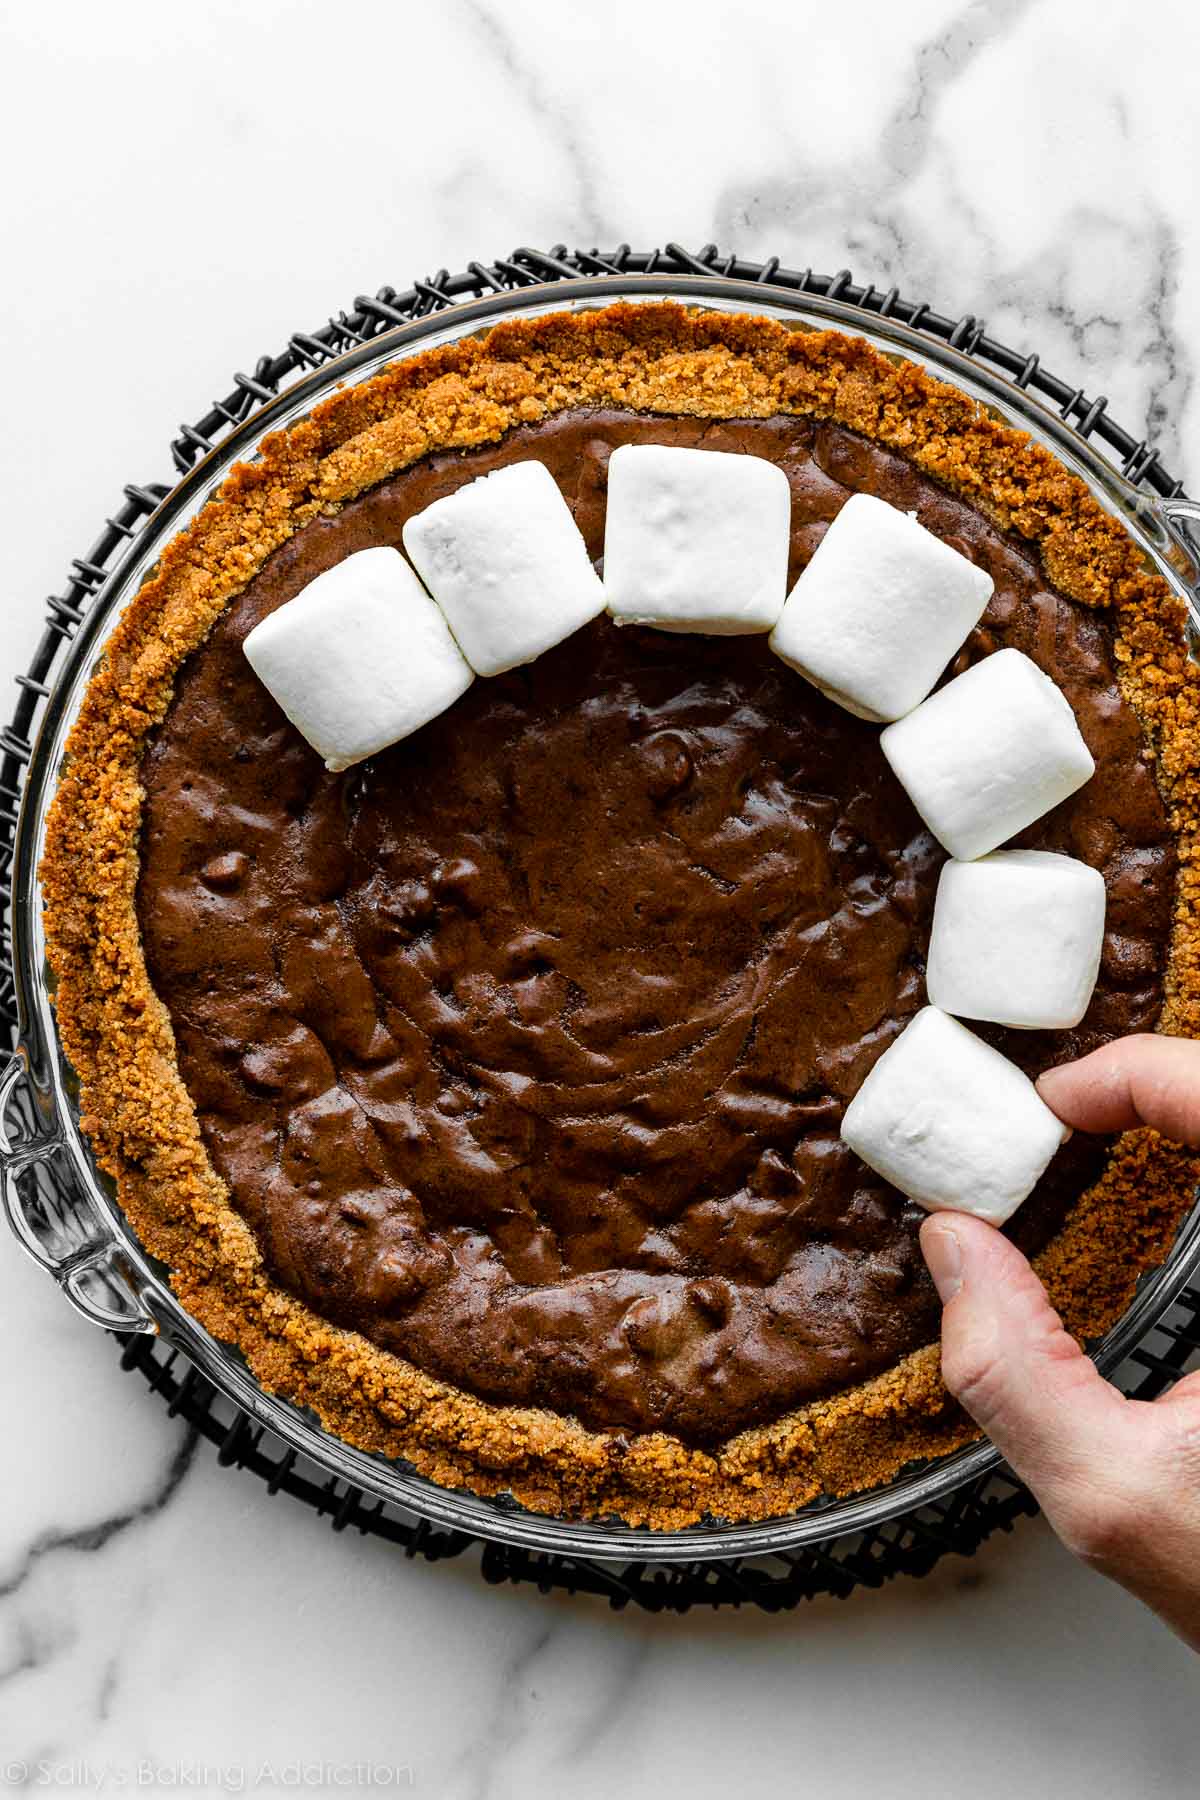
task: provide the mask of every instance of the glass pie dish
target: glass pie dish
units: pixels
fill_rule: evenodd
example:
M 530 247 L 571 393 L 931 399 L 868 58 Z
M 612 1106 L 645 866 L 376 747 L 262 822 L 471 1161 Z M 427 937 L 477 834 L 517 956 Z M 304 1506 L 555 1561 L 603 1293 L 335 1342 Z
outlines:
M 0 1139 L 6 1209 L 22 1244 L 58 1281 L 78 1311 L 112 1330 L 159 1333 L 194 1363 L 233 1403 L 332 1475 L 427 1518 L 479 1536 L 566 1554 L 666 1560 L 763 1554 L 874 1526 L 987 1472 L 999 1460 L 989 1445 L 975 1445 L 908 1472 L 863 1496 L 816 1502 L 790 1516 L 751 1526 L 702 1524 L 677 1532 L 649 1531 L 614 1522 L 570 1522 L 525 1511 L 512 1502 L 439 1487 L 403 1464 L 356 1450 L 320 1428 L 311 1414 L 259 1388 L 239 1354 L 210 1336 L 179 1306 L 162 1267 L 141 1248 L 80 1131 L 76 1086 L 56 1035 L 36 873 L 67 738 L 93 670 L 127 602 L 153 569 L 164 546 L 198 514 L 235 462 L 250 461 L 266 433 L 299 423 L 334 387 L 367 379 L 409 355 L 490 329 L 498 320 L 666 298 L 700 309 L 757 313 L 799 331 L 835 328 L 865 339 L 881 354 L 925 367 L 1040 443 L 1092 490 L 1197 618 L 1197 569 L 1188 534 L 1198 512 L 1187 500 L 1150 495 L 1121 476 L 1079 435 L 1025 393 L 964 355 L 890 319 L 870 319 L 852 305 L 718 276 L 652 276 L 563 281 L 453 307 L 375 339 L 307 375 L 241 425 L 166 497 L 102 587 L 66 656 L 46 707 L 23 798 L 14 861 L 14 958 L 21 1041 L 0 1090 Z M 1192 1208 L 1163 1267 L 1146 1277 L 1126 1314 L 1093 1350 L 1100 1367 L 1110 1372 L 1168 1306 L 1200 1260 L 1200 1209 Z

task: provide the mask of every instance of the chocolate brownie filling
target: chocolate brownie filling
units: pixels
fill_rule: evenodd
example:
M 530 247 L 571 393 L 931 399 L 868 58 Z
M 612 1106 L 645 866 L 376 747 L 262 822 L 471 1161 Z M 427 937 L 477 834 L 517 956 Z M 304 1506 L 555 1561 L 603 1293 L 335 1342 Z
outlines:
M 877 730 L 830 703 L 772 657 L 764 640 L 676 636 L 597 623 L 524 670 L 483 682 L 410 741 L 341 776 L 328 774 L 248 670 L 239 645 L 251 627 L 325 568 L 364 546 L 399 542 L 403 521 L 464 481 L 526 455 L 550 465 L 593 552 L 602 552 L 606 456 L 617 443 L 649 440 L 752 452 L 780 463 L 793 485 L 793 579 L 849 492 L 867 490 L 903 507 L 991 572 L 997 593 L 956 667 L 1005 644 L 1026 650 L 1064 688 L 1099 767 L 1093 781 L 1019 841 L 1080 856 L 1104 872 L 1110 900 L 1104 962 L 1092 1008 L 1073 1033 L 982 1032 L 1030 1072 L 1155 1021 L 1161 1004 L 1175 855 L 1139 723 L 1117 690 L 1107 622 L 1049 589 L 1035 556 L 895 455 L 840 428 L 790 417 L 733 423 L 578 410 L 517 431 L 488 449 L 432 456 L 296 534 L 231 605 L 180 674 L 173 703 L 143 762 L 146 802 L 138 907 L 151 977 L 168 1010 L 209 1151 L 278 1280 L 322 1314 L 479 1396 L 572 1412 L 596 1428 L 663 1429 L 704 1444 L 881 1371 L 936 1334 L 936 1303 L 915 1242 L 920 1213 L 859 1163 L 838 1139 L 840 1113 L 877 1056 L 921 1003 L 924 954 L 941 853 L 880 755 Z M 1045 1244 L 1102 1165 L 1103 1147 L 1078 1138 L 1066 1145 L 1012 1227 L 1027 1251 Z

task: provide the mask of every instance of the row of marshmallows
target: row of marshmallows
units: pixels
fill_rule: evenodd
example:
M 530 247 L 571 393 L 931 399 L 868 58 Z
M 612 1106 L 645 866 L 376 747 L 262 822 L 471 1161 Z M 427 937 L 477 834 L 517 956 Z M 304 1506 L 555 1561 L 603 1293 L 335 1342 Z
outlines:
M 1026 1029 L 1063 1029 L 1079 1024 L 1092 997 L 1102 952 L 1107 892 L 1100 872 L 1068 855 L 998 848 L 1086 784 L 1095 766 L 1065 695 L 1030 659 L 1012 648 L 993 653 L 930 695 L 929 690 L 981 617 L 993 590 L 990 578 L 908 515 L 861 495 L 848 502 L 816 551 L 773 633 L 772 644 L 789 663 L 840 703 L 864 717 L 888 721 L 880 748 L 928 827 L 950 854 L 938 884 L 926 971 L 929 1001 L 874 1065 L 843 1117 L 842 1137 L 867 1165 L 928 1209 L 958 1208 L 1002 1225 L 1026 1198 L 1069 1133 L 1017 1066 L 950 1015 Z
M 928 1005 L 879 1059 L 845 1114 L 842 1136 L 870 1166 L 925 1207 L 960 1206 L 1001 1224 L 1029 1193 L 1066 1134 L 1021 1070 L 949 1015 L 1027 1028 L 1067 1028 L 1082 1018 L 1097 978 L 1106 898 L 1100 873 L 1068 856 L 997 848 L 1078 789 L 1095 770 L 1066 698 L 1020 651 L 999 650 L 926 698 L 984 612 L 993 588 L 988 575 L 905 513 L 863 493 L 846 501 L 789 596 L 790 485 L 779 467 L 753 456 L 656 445 L 621 446 L 610 456 L 603 584 L 553 477 L 539 461 L 516 462 L 459 488 L 406 522 L 402 542 L 417 572 L 392 548 L 362 550 L 327 571 L 248 633 L 244 651 L 260 679 L 331 769 L 343 769 L 410 734 L 451 705 L 473 681 L 532 661 L 607 609 L 616 623 L 719 634 L 770 632 L 770 647 L 791 667 L 855 715 L 885 724 L 880 746 L 928 827 L 951 854 L 939 882 L 927 968 Z
M 992 591 L 989 577 L 902 512 L 864 494 L 847 501 L 790 597 L 787 592 L 791 502 L 788 480 L 778 466 L 754 456 L 654 445 L 617 447 L 609 460 L 603 583 L 596 574 L 571 513 L 547 467 L 535 460 L 512 464 L 462 486 L 406 522 L 402 536 L 410 563 L 390 547 L 359 551 L 324 573 L 248 633 L 244 650 L 259 677 L 331 769 L 343 769 L 409 735 L 455 702 L 476 675 L 492 676 L 533 660 L 607 609 L 616 623 L 716 634 L 770 633 L 772 649 L 853 713 L 877 721 L 896 720 L 920 702 L 979 618 Z
M 494 676 L 535 659 L 608 609 L 617 624 L 648 624 L 671 630 L 734 634 L 770 631 L 785 608 L 790 529 L 790 488 L 783 471 L 760 457 L 649 445 L 620 447 L 610 456 L 603 584 L 554 478 L 540 461 L 514 463 L 466 484 L 407 521 L 401 536 L 412 566 L 389 547 L 360 551 L 321 575 L 248 634 L 244 650 L 260 679 L 331 769 L 344 769 L 412 733 L 452 704 L 477 676 Z

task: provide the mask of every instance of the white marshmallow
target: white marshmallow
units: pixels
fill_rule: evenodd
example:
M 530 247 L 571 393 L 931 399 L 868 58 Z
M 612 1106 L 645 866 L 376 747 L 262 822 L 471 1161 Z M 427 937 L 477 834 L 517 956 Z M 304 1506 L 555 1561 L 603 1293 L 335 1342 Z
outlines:
M 974 665 L 881 734 L 881 748 L 926 824 L 951 854 L 964 862 L 980 857 L 1035 821 L 1082 786 L 1093 774 L 1095 765 L 1064 694 L 1028 657 L 1014 649 L 1003 649 Z
M 528 461 L 508 465 L 467 484 L 408 520 L 402 534 L 406 552 L 445 614 L 469 665 L 480 675 L 492 676 L 535 659 L 602 612 L 606 600 L 582 537 L 552 475 L 542 462 Z
M 785 602 L 792 497 L 786 475 L 777 465 L 751 455 L 647 444 L 618 446 L 609 459 L 604 568 L 608 610 L 618 625 L 646 625 L 673 631 L 729 635 L 768 631 L 776 623 Z
M 997 1226 L 1004 1223 L 1033 1189 L 1057 1149 L 1071 1133 L 1040 1099 L 1032 1082 L 1013 1063 L 938 1008 L 928 1007 L 920 1011 L 874 1066 L 844 1114 L 840 1135 L 862 1160 L 901 1191 L 930 1210 L 953 1209 L 971 1213 Z
M 839 511 L 789 596 L 771 638 L 771 648 L 790 666 L 850 712 L 871 720 L 896 720 L 922 701 L 985 611 L 993 590 L 991 577 L 904 512 L 869 494 L 854 494 Z
M 947 861 L 939 879 L 927 965 L 927 991 L 933 1005 L 947 1012 L 1019 1028 L 1065 1029 L 1075 1026 L 1084 1017 L 1096 982 L 1104 936 L 1106 888 L 1099 871 L 1069 856 L 1030 850 L 999 851 L 974 862 Z
M 248 661 L 283 711 L 332 770 L 342 770 L 409 735 L 452 704 L 474 680 L 441 612 L 397 550 L 384 546 L 358 551 L 323 573 L 253 628 L 242 645 Z

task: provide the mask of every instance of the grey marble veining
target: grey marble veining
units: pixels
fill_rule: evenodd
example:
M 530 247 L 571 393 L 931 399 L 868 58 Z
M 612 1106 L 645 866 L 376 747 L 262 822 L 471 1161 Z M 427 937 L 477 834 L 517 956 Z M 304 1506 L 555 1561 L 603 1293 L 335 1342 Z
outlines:
M 1199 486 L 1195 360 L 1200 315 L 1199 114 L 1192 97 L 1200 28 L 1186 0 L 1098 8 L 1087 0 L 923 0 L 840 9 L 806 0 L 615 0 L 598 9 L 543 0 L 456 0 L 418 10 L 370 0 L 343 17 L 276 0 L 164 10 L 150 0 L 46 0 L 0 21 L 0 58 L 9 78 L 0 142 L 10 179 L 0 199 L 10 276 L 0 295 L 7 372 L 0 463 L 7 601 L 0 660 L 5 685 L 28 657 L 41 605 L 127 481 L 166 478 L 168 436 L 258 354 L 373 288 L 531 243 L 703 242 L 899 286 L 949 312 L 972 312 L 1159 443 L 1166 463 Z M 391 1790 L 469 1797 L 741 1792 L 1121 1796 L 1183 1798 L 1196 1792 L 1195 1663 L 1132 1602 L 1075 1567 L 1038 1523 L 913 1583 L 772 1619 L 742 1613 L 655 1620 L 482 1583 L 468 1560 L 433 1568 L 344 1536 L 201 1449 L 11 1247 L 0 1243 L 0 1375 L 5 1479 L 0 1518 L 0 1794 L 24 1764 L 27 1784 L 86 1791 L 273 1792 L 290 1760 L 305 1765 L 304 1792 L 346 1792 L 337 1772 L 359 1761 L 391 1772 Z

